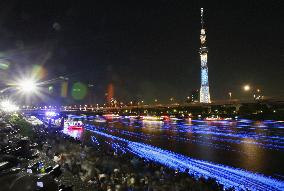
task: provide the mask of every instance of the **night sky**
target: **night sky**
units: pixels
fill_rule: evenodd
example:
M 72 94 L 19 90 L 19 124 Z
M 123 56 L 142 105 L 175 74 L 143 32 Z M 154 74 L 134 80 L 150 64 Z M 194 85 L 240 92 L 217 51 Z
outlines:
M 156 98 L 165 102 L 171 97 L 181 100 L 190 95 L 192 90 L 200 88 L 200 60 L 198 51 L 200 46 L 199 34 L 200 30 L 200 8 L 203 7 L 205 12 L 205 24 L 207 35 L 207 44 L 209 48 L 208 59 L 210 92 L 213 100 L 228 98 L 228 91 L 232 92 L 234 98 L 241 98 L 245 96 L 241 88 L 244 84 L 249 83 L 252 87 L 262 89 L 265 96 L 284 96 L 284 3 L 280 0 L 220 1 L 159 0 L 145 1 L 88 1 L 16 0 L 0 0 L 0 58 L 10 63 L 9 73 L 16 70 L 27 70 L 35 64 L 41 64 L 47 71 L 47 75 L 41 80 L 52 79 L 62 75 L 69 77 L 70 83 L 80 81 L 93 84 L 97 102 L 102 102 L 108 84 L 113 83 L 115 92 L 115 97 L 124 101 L 135 99 L 142 99 L 146 102 L 152 102 Z

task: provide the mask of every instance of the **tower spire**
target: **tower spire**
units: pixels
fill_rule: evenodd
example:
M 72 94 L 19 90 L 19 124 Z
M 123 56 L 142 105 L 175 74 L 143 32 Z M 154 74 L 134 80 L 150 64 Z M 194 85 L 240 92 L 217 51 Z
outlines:
M 201 8 L 201 27 L 203 30 L 204 26 L 203 13 L 203 8 Z
M 211 102 L 210 98 L 209 87 L 208 74 L 207 57 L 208 49 L 206 46 L 206 36 L 204 26 L 203 13 L 204 15 L 203 8 L 201 8 L 201 30 L 200 37 L 201 45 L 199 53 L 200 53 L 201 65 L 201 79 L 200 98 L 200 102 L 203 103 L 209 103 Z

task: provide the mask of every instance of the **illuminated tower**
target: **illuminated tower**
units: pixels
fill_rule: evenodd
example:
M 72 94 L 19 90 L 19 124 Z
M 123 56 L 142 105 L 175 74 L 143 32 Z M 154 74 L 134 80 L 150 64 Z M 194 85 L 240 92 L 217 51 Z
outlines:
M 206 36 L 204 27 L 203 14 L 203 8 L 201 8 L 201 32 L 200 37 L 201 45 L 199 53 L 200 53 L 201 65 L 201 79 L 200 98 L 200 102 L 203 103 L 209 103 L 211 102 L 210 98 L 209 87 L 208 76 L 207 57 L 208 50 L 206 46 Z

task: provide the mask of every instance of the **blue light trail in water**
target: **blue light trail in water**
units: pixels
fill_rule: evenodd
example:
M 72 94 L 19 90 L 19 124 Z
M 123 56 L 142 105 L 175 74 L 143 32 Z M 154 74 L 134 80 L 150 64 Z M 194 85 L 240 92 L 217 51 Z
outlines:
M 91 136 L 91 138 L 92 142 L 96 144 L 98 147 L 100 144 L 96 137 L 95 136 Z
M 211 177 L 216 179 L 220 183 L 227 187 L 235 187 L 236 190 L 248 189 L 251 190 L 284 190 L 284 183 L 282 181 L 259 174 L 250 172 L 248 171 L 210 162 L 194 159 L 189 157 L 156 147 L 147 144 L 130 141 L 126 139 L 115 136 L 102 132 L 98 131 L 97 128 L 91 126 L 87 126 L 86 129 L 104 137 L 110 138 L 114 141 L 118 141 L 115 145 L 115 149 L 122 149 L 151 161 L 159 163 L 173 169 L 178 169 L 183 172 L 186 168 L 190 169 L 190 173 L 197 177 L 203 176 L 207 178 Z
M 207 127 L 201 127 L 193 125 L 193 126 L 180 125 L 178 132 L 183 133 L 191 133 L 191 138 L 181 136 L 181 135 L 177 136 L 159 135 L 160 138 L 165 138 L 181 142 L 185 142 L 196 143 L 203 145 L 220 149 L 231 150 L 230 145 L 226 144 L 221 145 L 212 143 L 212 140 L 221 142 L 225 143 L 244 144 L 250 144 L 255 146 L 264 148 L 272 150 L 277 150 L 281 151 L 284 150 L 284 144 L 283 137 L 276 136 L 260 135 L 252 133 L 239 132 L 235 134 L 230 130 L 219 129 L 213 126 Z M 154 135 L 147 134 L 140 132 L 133 132 L 125 130 L 117 129 L 112 129 L 101 127 L 96 128 L 108 132 L 114 132 L 144 141 L 154 139 Z M 197 136 L 202 137 L 203 141 L 194 138 L 198 137 Z M 178 130 L 172 129 L 170 131 L 176 131 Z

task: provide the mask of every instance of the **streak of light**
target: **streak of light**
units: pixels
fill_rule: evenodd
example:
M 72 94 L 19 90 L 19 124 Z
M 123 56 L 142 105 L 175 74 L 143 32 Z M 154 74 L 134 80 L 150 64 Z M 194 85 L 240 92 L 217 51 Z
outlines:
M 248 189 L 251 190 L 284 190 L 284 182 L 280 181 L 280 180 L 264 176 L 265 175 L 250 172 L 242 169 L 237 169 L 232 167 L 201 160 L 194 159 L 189 157 L 156 147 L 147 144 L 130 141 L 126 139 L 115 136 L 99 131 L 94 127 L 87 126 L 87 129 L 99 135 L 104 137 L 111 138 L 112 140 L 126 144 L 125 149 L 134 154 L 147 159 L 151 161 L 157 162 L 168 167 L 173 169 L 177 169 L 181 171 L 185 171 L 185 169 L 190 169 L 190 173 L 192 173 L 195 177 L 199 177 L 203 176 L 207 178 L 211 177 L 215 179 L 226 187 L 235 187 L 236 190 Z M 122 144 L 119 145 L 122 147 Z

